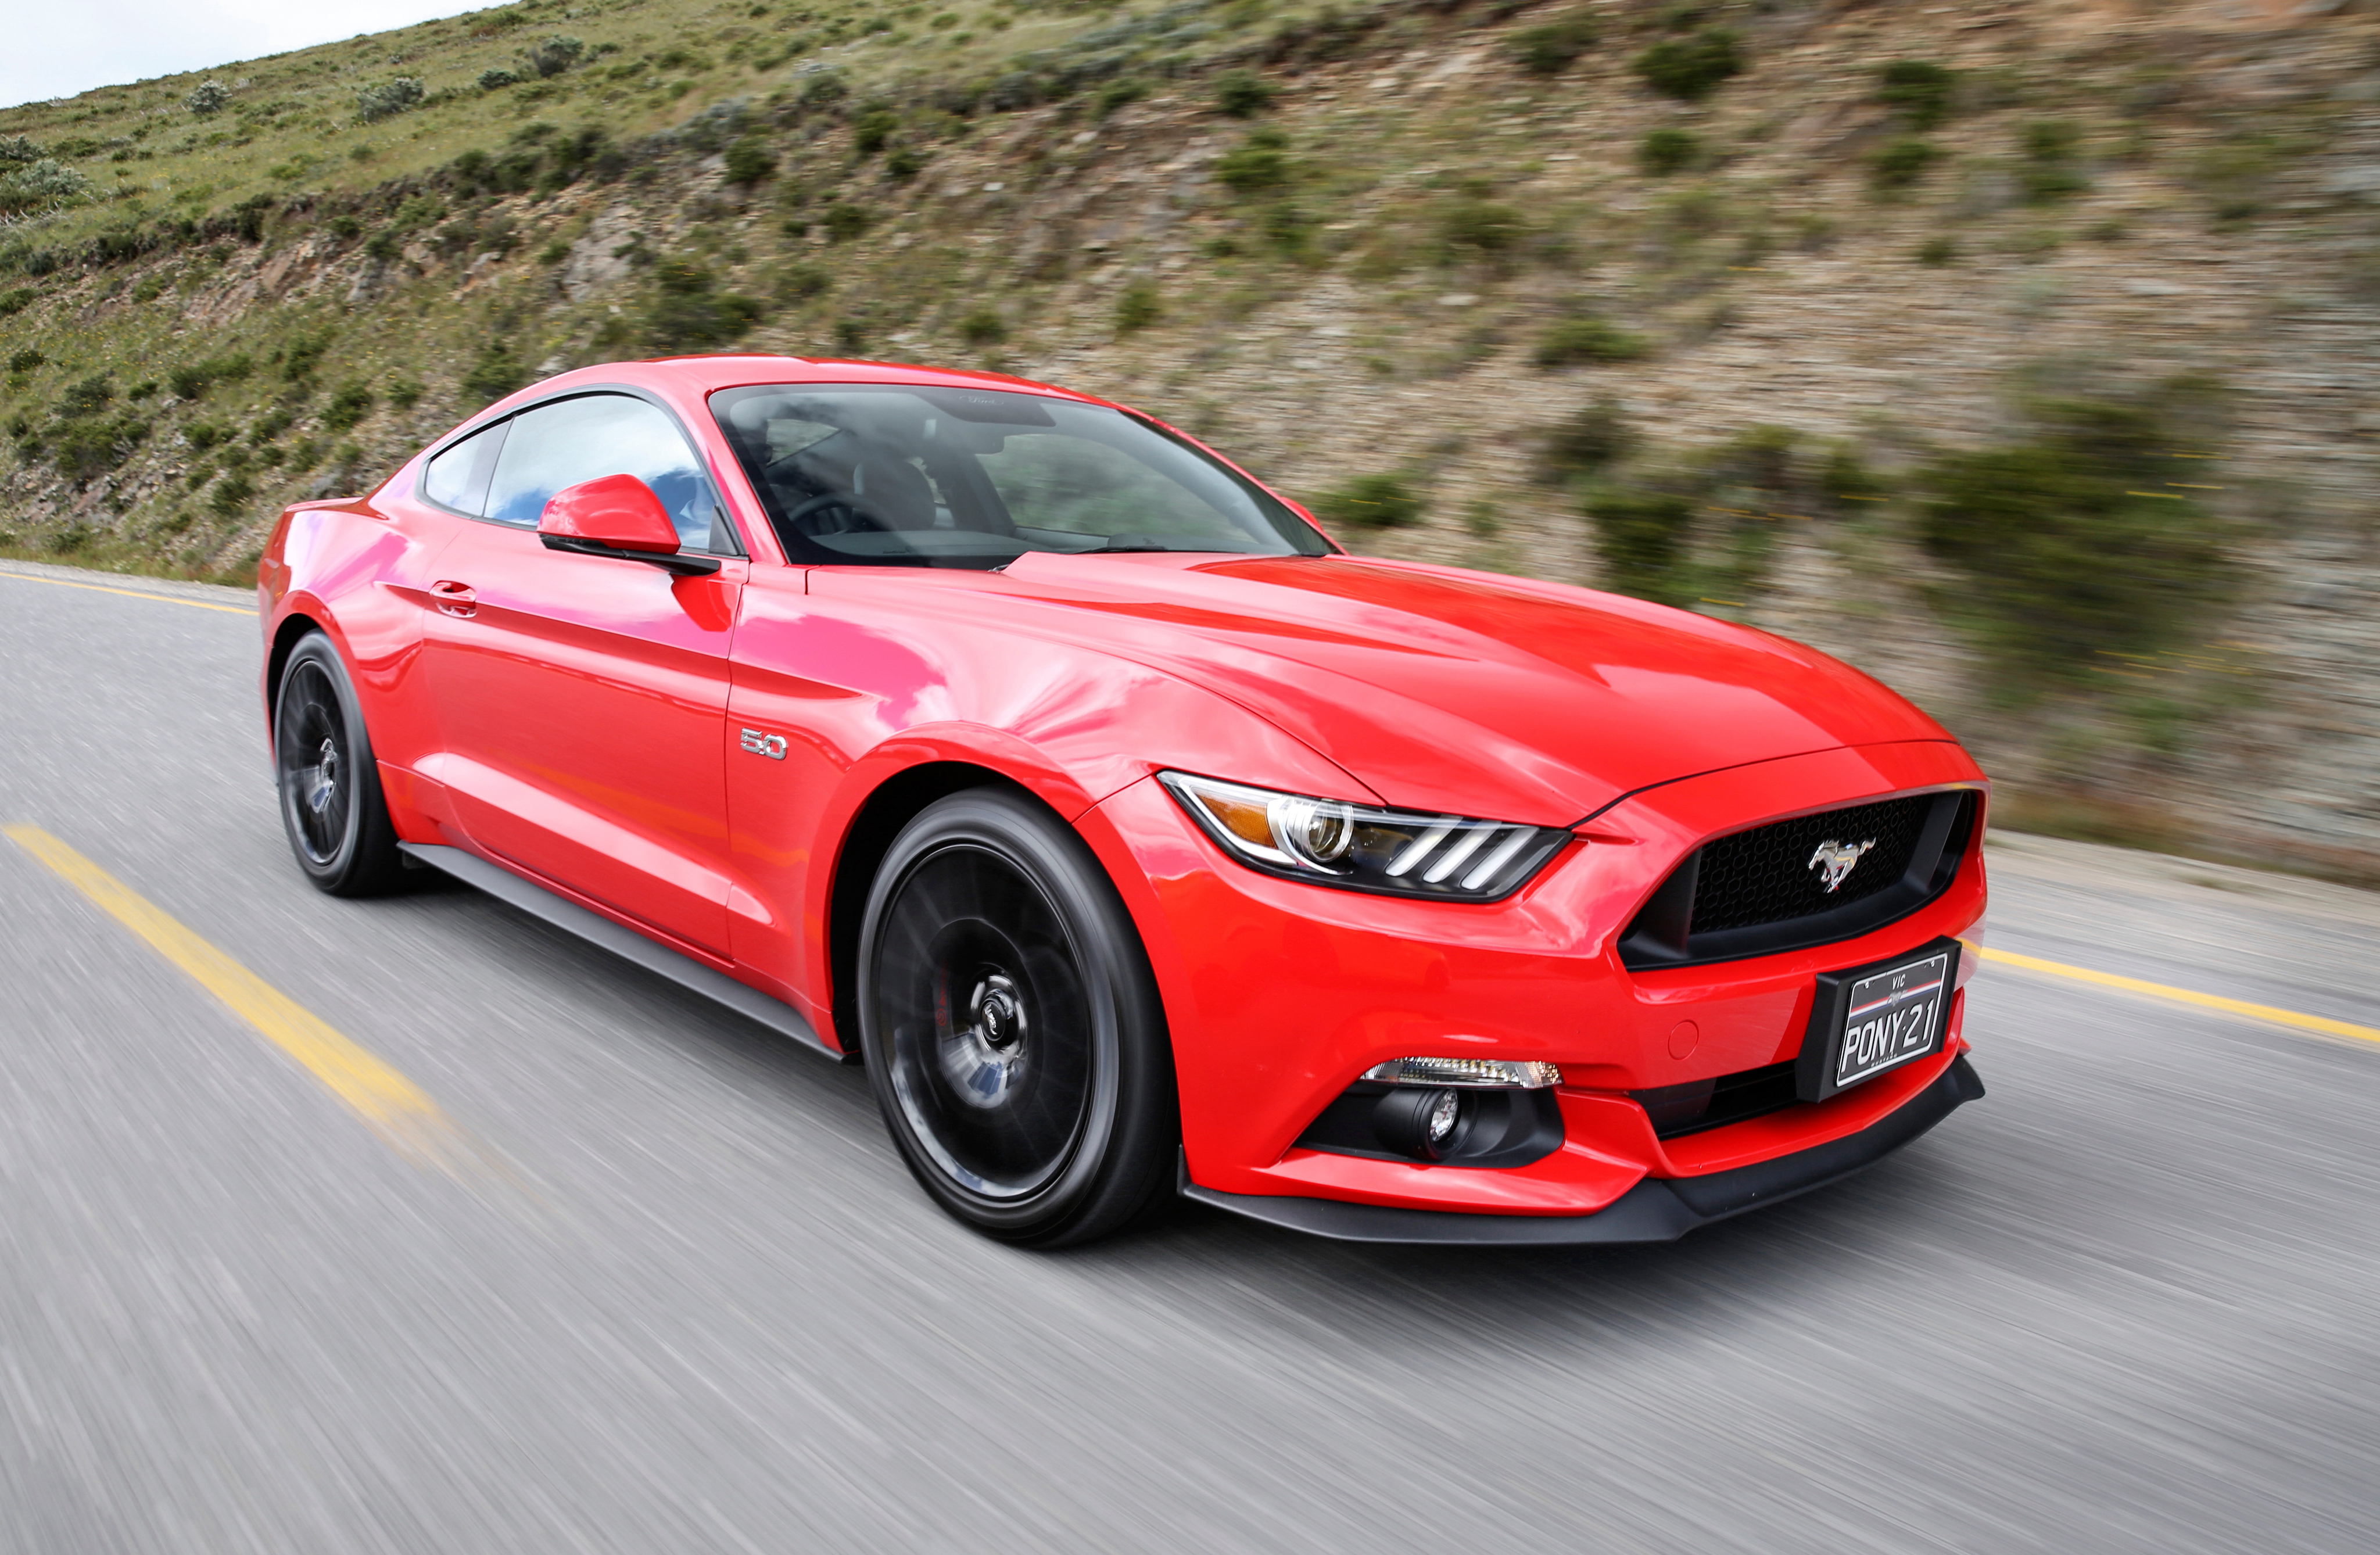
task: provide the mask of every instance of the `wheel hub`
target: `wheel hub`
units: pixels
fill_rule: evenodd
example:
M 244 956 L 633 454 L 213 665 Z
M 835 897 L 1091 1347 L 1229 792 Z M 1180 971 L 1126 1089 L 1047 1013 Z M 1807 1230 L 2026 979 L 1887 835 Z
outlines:
M 977 978 L 966 1002 L 966 1022 L 945 1041 L 943 1071 L 958 1098 L 971 1105 L 983 1108 L 999 1107 L 1017 1086 L 1026 1063 L 1029 1019 L 1015 979 L 998 968 L 985 968 Z
M 339 755 L 334 740 L 326 737 L 322 741 L 319 750 L 319 760 L 312 772 L 312 782 L 307 786 L 305 800 L 310 809 L 319 814 L 328 807 L 336 790 L 338 773 Z
M 970 1014 L 985 1042 L 995 1051 L 1008 1051 L 1024 1039 L 1026 1018 L 1014 981 L 1005 973 L 990 972 L 978 983 L 970 999 Z

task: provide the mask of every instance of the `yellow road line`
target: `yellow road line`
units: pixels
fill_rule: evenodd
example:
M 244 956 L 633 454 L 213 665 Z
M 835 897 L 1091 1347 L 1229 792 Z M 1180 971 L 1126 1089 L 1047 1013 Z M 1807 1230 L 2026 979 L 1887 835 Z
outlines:
M 189 607 L 254 616 L 255 611 L 249 607 L 237 607 L 149 591 L 94 585 L 12 571 L 0 566 L 0 576 L 22 580 L 42 582 L 55 586 L 122 595 L 185 605 Z
M 310 1072 L 395 1148 L 441 1165 L 452 1165 L 458 1136 L 439 1108 L 408 1079 L 164 912 L 58 838 L 32 825 L 10 824 L 0 831 L 152 947 Z
M 2380 1044 L 2380 1029 L 2342 1021 L 2107 973 L 1985 947 L 1980 952 L 1984 960 L 2153 998 L 2156 998 L 2332 1037 Z

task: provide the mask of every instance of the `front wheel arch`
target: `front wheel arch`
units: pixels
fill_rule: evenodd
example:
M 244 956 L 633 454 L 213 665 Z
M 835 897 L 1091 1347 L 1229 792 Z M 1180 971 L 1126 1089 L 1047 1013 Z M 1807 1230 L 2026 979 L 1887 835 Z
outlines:
M 955 760 L 938 760 L 909 767 L 892 775 L 868 795 L 846 828 L 835 861 L 829 899 L 829 969 L 832 1017 L 838 1044 L 853 1061 L 859 1057 L 857 1008 L 858 953 L 867 902 L 880 867 L 894 840 L 915 817 L 938 800 L 968 788 L 986 787 L 1011 793 L 1049 808 L 1026 785 L 989 767 Z

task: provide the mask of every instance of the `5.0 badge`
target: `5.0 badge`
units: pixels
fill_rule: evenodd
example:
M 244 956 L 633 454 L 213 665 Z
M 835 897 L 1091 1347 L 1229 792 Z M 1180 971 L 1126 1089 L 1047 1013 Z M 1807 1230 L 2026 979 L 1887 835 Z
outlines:
M 747 728 L 739 730 L 741 749 L 746 752 L 761 755 L 772 759 L 783 760 L 789 746 L 786 737 L 776 734 L 766 734 L 753 729 Z

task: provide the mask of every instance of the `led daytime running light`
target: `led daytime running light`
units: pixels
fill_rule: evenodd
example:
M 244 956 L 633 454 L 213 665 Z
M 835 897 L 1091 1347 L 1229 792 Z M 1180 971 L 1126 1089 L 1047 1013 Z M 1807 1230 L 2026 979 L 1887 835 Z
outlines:
M 1560 1066 L 1550 1063 L 1443 1057 L 1408 1057 L 1379 1063 L 1363 1074 L 1364 1080 L 1400 1085 L 1470 1088 L 1545 1088 L 1561 1084 Z
M 1482 901 L 1498 900 L 1520 887 L 1572 838 L 1567 831 L 1442 814 L 1421 814 L 1279 792 L 1166 771 L 1159 779 L 1209 835 L 1244 863 L 1268 873 L 1385 894 Z

